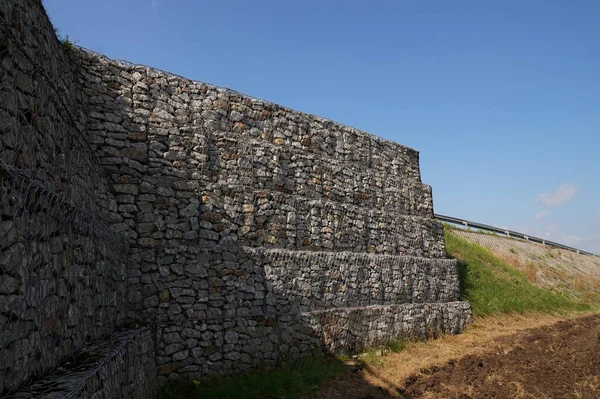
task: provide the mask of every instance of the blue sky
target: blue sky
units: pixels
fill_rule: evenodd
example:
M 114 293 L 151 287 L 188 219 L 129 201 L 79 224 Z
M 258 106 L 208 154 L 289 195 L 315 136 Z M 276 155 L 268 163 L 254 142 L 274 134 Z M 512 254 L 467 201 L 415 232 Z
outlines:
M 435 212 L 508 228 L 600 253 L 600 1 L 507 0 L 489 1 L 310 1 L 102 0 L 44 0 L 44 5 L 56 28 L 78 44 L 109 56 L 157 67 L 196 80 L 223 86 L 299 110 L 323 116 L 406 145 L 421 152 L 422 181 L 433 186 Z

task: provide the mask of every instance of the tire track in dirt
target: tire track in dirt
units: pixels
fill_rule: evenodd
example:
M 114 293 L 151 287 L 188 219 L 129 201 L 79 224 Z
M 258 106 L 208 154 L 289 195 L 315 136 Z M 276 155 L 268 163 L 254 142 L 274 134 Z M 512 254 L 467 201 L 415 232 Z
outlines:
M 459 336 L 451 336 L 425 343 L 410 344 L 406 351 L 382 357 L 383 367 L 367 366 L 362 370 L 355 368 L 350 370 L 345 377 L 328 383 L 310 397 L 354 399 L 373 399 L 396 398 L 416 399 L 539 398 L 600 398 L 600 313 L 576 318 L 560 319 L 549 316 L 509 316 L 504 318 L 481 320 L 476 327 Z M 520 325 L 536 326 L 528 329 Z
M 517 336 L 503 338 L 499 341 L 519 340 L 517 346 L 505 353 L 491 353 L 466 356 L 457 361 L 450 361 L 446 365 L 422 371 L 421 375 L 411 377 L 405 381 L 404 388 L 399 389 L 401 395 L 407 399 L 428 398 L 594 398 L 600 398 L 600 315 L 595 315 L 583 318 L 561 321 L 553 325 L 530 330 Z

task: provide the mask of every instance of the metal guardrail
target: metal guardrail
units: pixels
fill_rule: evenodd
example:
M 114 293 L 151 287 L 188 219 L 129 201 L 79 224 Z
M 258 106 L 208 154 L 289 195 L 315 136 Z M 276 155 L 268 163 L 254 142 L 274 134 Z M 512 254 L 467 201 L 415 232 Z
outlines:
M 560 248 L 576 252 L 582 254 L 594 256 L 600 256 L 600 255 L 595 254 L 557 243 L 540 238 L 531 236 L 518 232 L 480 223 L 473 222 L 462 219 L 437 214 L 433 214 L 435 218 L 441 221 L 458 225 L 463 225 L 468 228 L 469 227 L 477 228 L 478 229 L 492 232 L 502 234 L 508 237 L 512 237 Z

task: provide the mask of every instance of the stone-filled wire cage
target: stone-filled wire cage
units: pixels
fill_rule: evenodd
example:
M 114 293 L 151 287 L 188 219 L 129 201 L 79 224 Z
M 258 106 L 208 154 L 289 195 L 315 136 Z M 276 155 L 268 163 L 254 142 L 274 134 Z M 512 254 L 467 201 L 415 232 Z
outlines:
M 150 397 L 159 383 L 219 374 L 239 374 L 254 368 L 270 367 L 321 349 L 337 353 L 355 352 L 402 337 L 420 339 L 461 331 L 471 320 L 470 304 L 460 300 L 456 260 L 445 259 L 442 225 L 433 218 L 432 188 L 421 182 L 418 151 L 353 128 L 209 84 L 191 80 L 150 67 L 109 59 L 58 38 L 39 0 L 8 0 L 0 2 L 0 397 Z
M 130 362 L 128 341 L 133 333 L 127 332 L 113 335 L 123 327 L 128 244 L 112 232 L 104 210 L 111 207 L 110 198 L 95 154 L 83 136 L 86 121 L 84 96 L 77 86 L 77 77 L 68 58 L 71 50 L 68 42 L 59 42 L 39 1 L 5 1 L 0 6 L 0 239 L 0 397 L 44 397 L 45 393 L 67 393 L 87 397 L 99 389 L 98 384 L 89 383 L 95 375 L 110 374 L 116 392 L 136 378 L 127 367 L 118 368 Z M 35 382 L 36 378 L 58 370 L 58 376 L 41 384 Z M 120 359 L 106 367 L 100 360 L 108 354 Z M 104 342 L 84 349 L 91 341 Z M 137 390 L 147 389 L 141 382 Z M 14 393 L 21 386 L 28 387 Z

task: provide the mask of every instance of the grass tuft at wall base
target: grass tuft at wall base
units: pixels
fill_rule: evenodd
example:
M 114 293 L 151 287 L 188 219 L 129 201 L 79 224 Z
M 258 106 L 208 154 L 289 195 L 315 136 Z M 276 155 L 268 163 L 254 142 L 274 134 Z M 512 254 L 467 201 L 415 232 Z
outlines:
M 299 394 L 310 395 L 311 391 L 317 390 L 320 383 L 326 380 L 331 380 L 344 374 L 346 367 L 342 362 L 332 357 L 316 354 L 280 366 L 273 370 L 263 371 L 253 371 L 246 375 L 234 377 L 214 377 L 203 380 L 186 383 L 177 382 L 163 387 L 157 396 L 161 399 L 193 399 L 206 398 L 223 399 L 228 398 L 247 399 L 254 398 L 269 399 L 273 398 L 282 399 L 288 399 L 297 398 Z
M 562 313 L 570 311 L 584 311 L 592 309 L 590 304 L 578 302 L 568 296 L 535 286 L 523 273 L 509 266 L 479 244 L 470 243 L 464 239 L 452 233 L 451 229 L 445 228 L 445 235 L 446 249 L 449 256 L 457 259 L 459 270 L 462 299 L 470 301 L 474 316 L 492 315 L 503 313 L 522 313 L 529 312 Z

